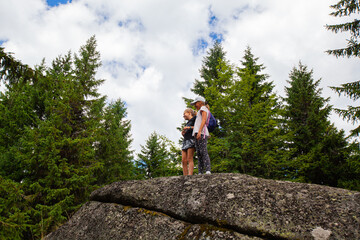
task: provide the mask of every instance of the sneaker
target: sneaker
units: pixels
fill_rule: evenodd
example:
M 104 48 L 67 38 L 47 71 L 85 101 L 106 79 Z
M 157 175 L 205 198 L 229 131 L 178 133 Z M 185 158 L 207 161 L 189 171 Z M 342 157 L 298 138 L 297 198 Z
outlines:
M 206 174 L 211 174 L 211 172 L 210 171 L 206 171 L 205 175 Z

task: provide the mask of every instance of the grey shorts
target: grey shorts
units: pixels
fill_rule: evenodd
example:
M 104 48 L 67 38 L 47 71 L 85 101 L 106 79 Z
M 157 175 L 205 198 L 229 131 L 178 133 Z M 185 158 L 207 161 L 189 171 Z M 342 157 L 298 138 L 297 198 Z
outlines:
M 193 138 L 186 140 L 183 141 L 182 150 L 187 150 L 189 148 L 195 148 L 195 139 Z

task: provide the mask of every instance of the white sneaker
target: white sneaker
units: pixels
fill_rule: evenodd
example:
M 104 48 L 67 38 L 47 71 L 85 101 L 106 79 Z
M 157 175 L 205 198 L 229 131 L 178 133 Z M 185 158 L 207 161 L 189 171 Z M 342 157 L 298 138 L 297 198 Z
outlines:
M 205 175 L 206 174 L 211 174 L 211 172 L 210 171 L 206 171 Z

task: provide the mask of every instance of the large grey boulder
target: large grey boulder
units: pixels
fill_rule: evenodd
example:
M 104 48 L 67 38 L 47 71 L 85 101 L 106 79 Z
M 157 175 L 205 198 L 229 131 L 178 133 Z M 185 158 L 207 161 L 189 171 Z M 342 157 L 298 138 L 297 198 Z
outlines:
M 171 239 L 237 239 L 255 240 L 260 238 L 246 236 L 230 230 L 206 224 L 192 224 L 172 218 L 163 213 L 152 211 L 146 209 L 126 206 L 120 204 L 91 201 L 87 203 L 64 225 L 56 231 L 50 234 L 46 239 L 72 239 L 91 240 L 140 239 L 162 239 L 166 240 Z
M 181 176 L 165 178 L 159 178 L 143 181 L 124 181 L 111 184 L 95 191 L 90 196 L 91 202 L 87 203 L 74 215 L 70 221 L 48 236 L 47 239 L 262 239 L 360 239 L 360 193 L 341 189 L 317 185 L 268 180 L 237 174 L 213 174 L 196 176 Z

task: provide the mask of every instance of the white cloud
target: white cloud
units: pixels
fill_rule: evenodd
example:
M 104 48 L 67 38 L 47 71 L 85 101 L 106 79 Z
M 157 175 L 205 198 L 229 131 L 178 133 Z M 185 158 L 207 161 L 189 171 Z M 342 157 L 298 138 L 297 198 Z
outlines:
M 327 49 L 342 47 L 345 43 L 346 35 L 334 34 L 325 29 L 324 25 L 341 21 L 330 16 L 329 5 L 336 2 L 306 0 L 297 2 L 284 0 L 262 1 L 237 0 L 217 1 L 191 1 L 142 0 L 128 1 L 106 0 L 79 0 L 49 8 L 44 0 L 18 0 L 12 1 L 0 0 L 0 39 L 6 51 L 15 52 L 15 57 L 30 65 L 39 64 L 44 56 L 49 62 L 60 54 L 65 54 L 69 50 L 76 52 L 86 41 L 89 37 L 95 34 L 98 42 L 98 49 L 101 53 L 103 65 L 97 75 L 106 81 L 100 88 L 101 93 L 108 95 L 110 100 L 120 98 L 128 104 L 128 117 L 132 122 L 133 148 L 138 150 L 153 130 L 177 142 L 181 134 L 176 129 L 183 120 L 182 113 L 185 107 L 182 97 L 194 97 L 190 90 L 195 79 L 199 77 L 199 70 L 206 50 L 194 51 L 200 39 L 211 48 L 211 33 L 222 34 L 224 48 L 230 61 L 237 64 L 242 58 L 247 44 L 251 47 L 255 56 L 259 58 L 259 63 L 263 63 L 277 91 L 281 96 L 290 71 L 300 60 L 311 69 L 314 69 L 314 79 L 322 78 L 323 97 L 331 97 L 331 105 L 343 108 L 352 103 L 346 98 L 340 98 L 327 87 L 360 79 L 357 59 L 337 59 L 324 53 Z M 332 118 L 337 127 L 349 130 L 352 126 L 333 114 Z M 211 16 L 214 20 L 209 24 Z

